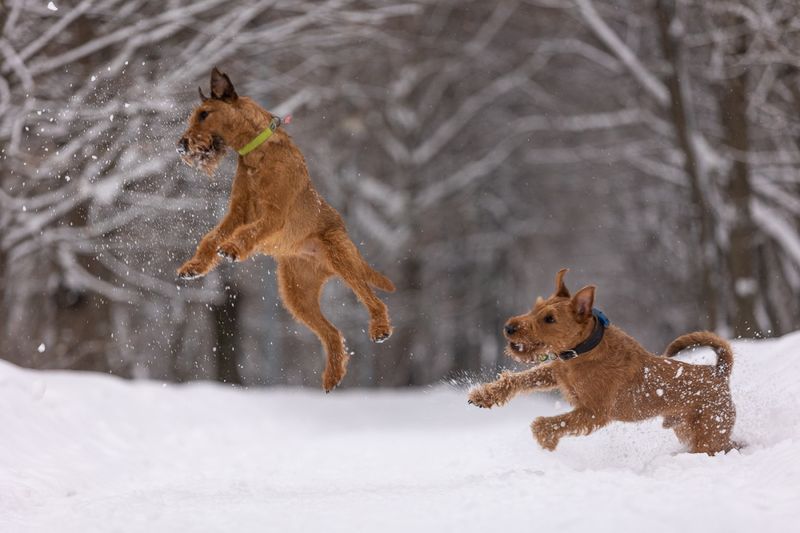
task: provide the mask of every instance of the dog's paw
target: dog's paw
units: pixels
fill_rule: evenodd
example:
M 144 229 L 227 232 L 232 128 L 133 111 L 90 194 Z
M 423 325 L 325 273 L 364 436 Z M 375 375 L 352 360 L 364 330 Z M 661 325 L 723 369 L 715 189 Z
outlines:
M 392 334 L 393 330 L 388 320 L 371 321 L 369 334 L 371 340 L 376 343 L 384 343 Z
M 499 403 L 486 385 L 474 389 L 469 393 L 468 402 L 469 404 L 474 405 L 480 408 L 490 408 Z
M 331 392 L 342 380 L 346 373 L 347 362 L 349 358 L 345 353 L 337 357 L 329 358 L 323 373 L 323 390 L 327 393 Z
M 177 270 L 177 274 L 180 279 L 187 280 L 193 280 L 204 276 L 208 271 L 208 267 L 199 262 L 194 260 L 191 260 L 187 262 Z
M 217 255 L 231 262 L 236 262 L 242 260 L 242 253 L 238 246 L 232 242 L 226 242 L 220 246 L 217 250 Z
M 531 430 L 534 438 L 535 438 L 542 448 L 551 451 L 555 450 L 559 441 L 559 437 L 556 431 L 557 427 L 553 420 L 545 417 L 536 418 L 531 425 Z

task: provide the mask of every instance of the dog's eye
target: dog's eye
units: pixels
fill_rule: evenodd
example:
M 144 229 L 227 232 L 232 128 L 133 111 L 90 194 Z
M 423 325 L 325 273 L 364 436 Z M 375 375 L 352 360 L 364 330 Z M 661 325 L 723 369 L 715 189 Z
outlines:
M 200 122 L 204 121 L 207 117 L 209 113 L 206 111 L 201 111 L 198 115 L 198 121 Z
M 544 317 L 544 322 L 550 324 L 555 323 L 556 321 L 555 317 L 551 314 L 549 314 Z

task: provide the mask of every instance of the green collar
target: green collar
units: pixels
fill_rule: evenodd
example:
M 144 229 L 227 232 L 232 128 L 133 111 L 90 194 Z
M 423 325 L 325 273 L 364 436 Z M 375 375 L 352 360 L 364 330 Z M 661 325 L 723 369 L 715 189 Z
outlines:
M 270 138 L 281 123 L 281 119 L 277 117 L 274 117 L 266 129 L 265 129 L 254 138 L 246 145 L 237 151 L 240 156 L 245 156 L 260 146 Z

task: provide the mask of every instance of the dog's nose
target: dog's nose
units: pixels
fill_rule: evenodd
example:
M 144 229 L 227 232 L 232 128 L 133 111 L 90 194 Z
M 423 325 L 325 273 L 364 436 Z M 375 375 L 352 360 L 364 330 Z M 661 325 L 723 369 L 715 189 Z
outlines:
M 184 137 L 182 138 L 181 138 L 176 149 L 178 153 L 182 155 L 186 153 L 188 150 L 188 140 Z
M 504 328 L 505 332 L 507 335 L 511 335 L 518 331 L 519 328 L 518 328 L 516 324 L 511 323 L 507 323 Z

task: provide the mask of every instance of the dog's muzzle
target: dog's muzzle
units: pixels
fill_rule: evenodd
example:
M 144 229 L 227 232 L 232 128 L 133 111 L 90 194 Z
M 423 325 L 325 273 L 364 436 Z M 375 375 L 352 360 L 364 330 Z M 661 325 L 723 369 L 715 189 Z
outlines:
M 188 152 L 188 141 L 185 137 L 181 139 L 180 140 L 177 144 L 176 150 L 179 155 L 182 156 L 186 155 Z

